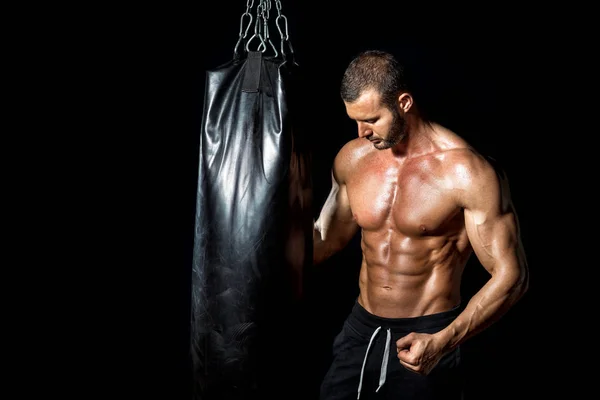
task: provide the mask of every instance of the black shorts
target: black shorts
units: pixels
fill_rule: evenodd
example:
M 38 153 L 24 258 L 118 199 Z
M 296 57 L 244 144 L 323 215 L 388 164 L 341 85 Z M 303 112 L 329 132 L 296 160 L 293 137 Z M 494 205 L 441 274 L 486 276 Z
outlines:
M 459 306 L 448 311 L 420 317 L 393 319 L 379 317 L 369 313 L 357 301 L 333 344 L 333 361 L 321 385 L 320 400 L 359 399 L 390 399 L 401 400 L 408 399 L 431 400 L 435 399 L 456 400 L 462 399 L 463 379 L 459 347 L 444 356 L 436 367 L 425 377 L 403 367 L 398 360 L 395 342 L 410 332 L 435 333 L 446 327 L 460 312 Z

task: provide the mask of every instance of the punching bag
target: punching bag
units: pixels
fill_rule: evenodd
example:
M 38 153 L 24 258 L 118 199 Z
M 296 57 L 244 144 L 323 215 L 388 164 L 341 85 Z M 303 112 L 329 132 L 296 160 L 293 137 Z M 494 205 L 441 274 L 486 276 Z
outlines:
M 263 32 L 258 50 L 236 45 L 233 58 L 229 62 L 206 72 L 204 103 L 199 145 L 199 162 L 193 257 L 192 284 L 191 346 L 195 400 L 247 399 L 273 395 L 285 399 L 300 398 L 302 354 L 298 354 L 304 322 L 302 316 L 302 272 L 312 261 L 312 229 L 310 155 L 299 115 L 299 68 L 293 57 L 287 35 L 282 35 L 281 52 L 268 56 L 268 35 Z

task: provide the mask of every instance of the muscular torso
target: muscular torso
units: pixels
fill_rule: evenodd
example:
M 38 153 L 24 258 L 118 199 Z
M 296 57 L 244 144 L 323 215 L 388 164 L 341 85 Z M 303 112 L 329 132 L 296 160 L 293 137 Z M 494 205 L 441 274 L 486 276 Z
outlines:
M 411 317 L 444 311 L 456 306 L 460 300 L 460 280 L 466 262 L 472 250 L 469 244 L 465 227 L 463 211 L 458 203 L 454 184 L 456 171 L 451 165 L 455 150 L 434 151 L 414 158 L 395 157 L 390 151 L 368 150 L 353 162 L 352 172 L 346 182 L 346 190 L 354 218 L 362 230 L 362 245 L 363 257 L 359 283 L 360 291 L 359 302 L 369 311 L 379 316 L 391 318 Z

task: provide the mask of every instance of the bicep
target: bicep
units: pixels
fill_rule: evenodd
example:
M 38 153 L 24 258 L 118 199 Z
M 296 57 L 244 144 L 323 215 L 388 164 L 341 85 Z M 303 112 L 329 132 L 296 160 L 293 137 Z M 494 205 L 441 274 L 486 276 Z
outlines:
M 509 261 L 509 263 L 504 263 L 501 265 L 512 265 L 512 261 L 518 261 L 519 254 L 521 250 L 516 220 L 516 215 L 512 212 L 505 212 L 501 213 L 488 210 L 489 211 L 466 210 L 465 213 L 467 232 L 470 242 L 475 253 L 482 265 L 492 274 L 500 262 Z
M 517 271 L 523 263 L 523 253 L 519 236 L 518 218 L 511 200 L 507 182 L 505 177 L 501 177 L 489 166 L 473 177 L 472 188 L 466 192 L 464 208 L 466 228 L 468 236 L 474 251 L 482 265 L 491 273 L 497 272 L 499 266 L 504 268 L 508 271 Z
M 326 240 L 328 236 L 333 235 L 333 236 L 351 234 L 346 231 L 352 231 L 355 227 L 355 222 L 353 218 L 345 183 L 338 180 L 335 175 L 334 171 L 331 172 L 331 189 L 327 198 L 322 208 L 315 226 L 321 233 L 322 240 Z

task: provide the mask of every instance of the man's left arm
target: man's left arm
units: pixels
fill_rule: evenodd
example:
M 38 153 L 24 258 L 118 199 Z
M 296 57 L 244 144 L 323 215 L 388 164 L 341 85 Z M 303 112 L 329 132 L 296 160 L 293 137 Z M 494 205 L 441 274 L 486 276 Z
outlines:
M 463 311 L 452 323 L 437 335 L 444 344 L 444 350 L 449 351 L 488 327 L 505 314 L 527 291 L 529 279 L 527 262 L 520 235 L 518 218 L 511 197 L 507 178 L 503 172 L 482 159 L 477 159 L 470 173 L 468 185 L 468 190 L 463 190 L 461 200 L 463 204 L 467 234 L 474 251 L 481 265 L 490 273 L 491 277 L 481 289 L 473 295 Z

